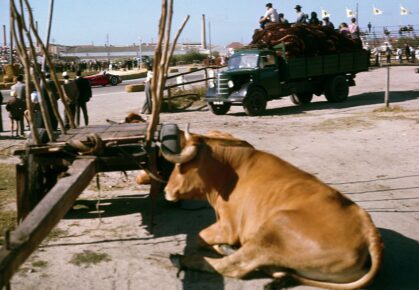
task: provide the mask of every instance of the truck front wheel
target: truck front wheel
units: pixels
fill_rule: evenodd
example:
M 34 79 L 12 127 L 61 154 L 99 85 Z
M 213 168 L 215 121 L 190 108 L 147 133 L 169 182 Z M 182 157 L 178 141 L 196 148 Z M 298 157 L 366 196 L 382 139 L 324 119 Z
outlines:
M 305 93 L 296 93 L 291 95 L 291 100 L 293 104 L 298 105 L 307 104 L 311 102 L 313 97 L 313 95 L 311 92 L 307 92 Z
M 267 102 L 264 91 L 255 87 L 248 92 L 246 97 L 244 100 L 243 105 L 245 113 L 249 116 L 254 116 L 261 115 L 266 109 Z
M 222 115 L 226 114 L 229 110 L 231 106 L 231 104 L 229 103 L 224 103 L 220 105 L 219 104 L 215 104 L 212 102 L 210 102 L 209 105 L 211 112 L 216 115 Z
M 325 91 L 325 95 L 326 99 L 330 102 L 342 102 L 346 100 L 348 96 L 349 92 L 349 88 L 348 83 L 345 77 L 340 75 L 329 80 L 326 84 Z

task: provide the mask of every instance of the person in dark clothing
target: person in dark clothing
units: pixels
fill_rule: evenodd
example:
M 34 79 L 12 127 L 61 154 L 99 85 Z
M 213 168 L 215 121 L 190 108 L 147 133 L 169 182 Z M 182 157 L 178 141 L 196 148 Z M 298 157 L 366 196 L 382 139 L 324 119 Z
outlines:
M 289 23 L 289 21 L 285 18 L 283 13 L 279 13 L 278 15 L 279 19 L 278 18 L 278 23 L 283 24 L 284 24 L 288 25 Z
M 81 76 L 81 70 L 77 71 L 76 76 L 77 76 L 75 81 L 79 91 L 79 96 L 77 106 L 77 114 L 76 123 L 78 127 L 80 123 L 80 108 L 83 113 L 83 116 L 86 127 L 87 126 L 89 122 L 87 106 L 87 102 L 89 101 L 92 96 L 92 91 L 91 86 L 89 81 Z
M 69 80 L 69 75 L 67 71 L 65 71 L 62 75 L 64 80 L 64 84 L 62 85 L 66 99 L 67 100 L 62 100 L 62 102 L 66 101 L 69 111 L 71 119 L 71 122 L 70 121 L 66 112 L 64 112 L 65 118 L 65 126 L 68 130 L 70 127 L 70 123 L 72 122 L 75 123 L 75 117 L 77 109 L 77 105 L 79 94 L 78 88 L 74 80 Z
M 152 110 L 152 100 L 151 87 L 151 83 L 153 75 L 152 66 L 150 63 L 147 63 L 147 74 L 145 82 L 145 100 L 142 107 L 141 112 L 143 114 L 151 114 Z
M 334 24 L 330 21 L 329 17 L 324 17 L 323 20 L 323 26 L 330 27 L 331 29 L 335 29 Z
M 59 95 L 56 87 L 54 82 L 50 79 L 50 74 L 46 72 L 45 77 L 46 81 L 46 85 L 43 84 L 45 83 L 41 83 L 41 90 L 43 99 L 45 102 L 48 113 L 50 120 L 51 125 L 53 130 L 56 131 L 58 127 L 58 122 L 53 110 L 53 105 L 51 102 L 51 97 L 54 103 L 56 104 L 54 104 L 57 108 L 57 100 L 59 99 Z M 44 125 L 43 120 L 41 120 L 41 124 L 40 124 L 39 128 L 45 128 L 45 123 Z M 51 93 L 51 96 L 48 94 Z M 49 88 L 49 92 L 48 91 Z
M 312 13 L 311 11 L 311 16 L 309 20 L 309 24 L 314 25 L 320 25 L 320 20 L 318 18 L 317 13 L 313 11 Z

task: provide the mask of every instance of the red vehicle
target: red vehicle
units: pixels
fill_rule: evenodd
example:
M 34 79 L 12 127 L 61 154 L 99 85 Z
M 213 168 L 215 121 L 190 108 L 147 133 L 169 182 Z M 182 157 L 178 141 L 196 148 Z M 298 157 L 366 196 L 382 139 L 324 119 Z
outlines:
M 115 86 L 120 83 L 122 82 L 122 80 L 120 76 L 107 73 L 108 72 L 102 72 L 104 73 L 88 76 L 84 77 L 89 81 L 91 86 L 105 86 L 109 84 L 113 86 Z

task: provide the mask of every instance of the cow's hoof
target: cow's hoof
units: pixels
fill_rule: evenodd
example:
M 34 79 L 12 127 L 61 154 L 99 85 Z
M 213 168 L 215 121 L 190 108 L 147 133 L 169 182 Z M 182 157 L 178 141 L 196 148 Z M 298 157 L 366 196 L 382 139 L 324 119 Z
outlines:
M 236 252 L 237 249 L 231 246 L 232 245 L 225 244 L 222 244 L 218 245 L 213 245 L 214 250 L 220 254 L 224 256 L 227 256 L 232 254 Z
M 176 254 L 170 254 L 170 260 L 173 266 L 174 266 L 180 270 L 184 269 L 183 268 L 182 264 L 181 266 L 181 261 L 182 255 Z

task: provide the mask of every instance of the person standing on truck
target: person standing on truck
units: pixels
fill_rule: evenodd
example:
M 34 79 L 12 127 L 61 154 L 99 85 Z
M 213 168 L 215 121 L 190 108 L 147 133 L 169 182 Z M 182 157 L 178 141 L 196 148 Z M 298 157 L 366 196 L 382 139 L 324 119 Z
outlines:
M 324 17 L 323 20 L 323 26 L 330 27 L 331 29 L 335 29 L 334 24 L 330 21 L 329 17 Z
M 279 18 L 278 22 L 281 24 L 285 24 L 288 25 L 289 23 L 289 21 L 285 18 L 283 13 L 280 13 L 278 14 Z
M 268 3 L 265 5 L 267 10 L 266 11 L 263 17 L 261 17 L 259 21 L 260 25 L 260 26 L 263 30 L 267 24 L 273 24 L 278 23 L 279 17 L 276 9 L 273 8 L 272 3 Z
M 314 25 L 320 25 L 320 20 L 318 18 L 317 13 L 313 11 L 312 13 L 311 11 L 311 16 L 309 20 L 309 24 Z
M 360 33 L 358 24 L 356 22 L 356 18 L 351 18 L 351 22 L 348 27 L 351 34 L 352 39 L 359 39 Z
M 349 29 L 347 23 L 343 22 L 339 25 L 339 32 L 346 37 L 350 39 L 351 39 L 351 34 Z
M 297 23 L 306 23 L 307 21 L 307 15 L 301 11 L 302 7 L 303 6 L 297 5 L 296 5 L 294 9 L 296 10 L 297 17 L 296 22 Z

